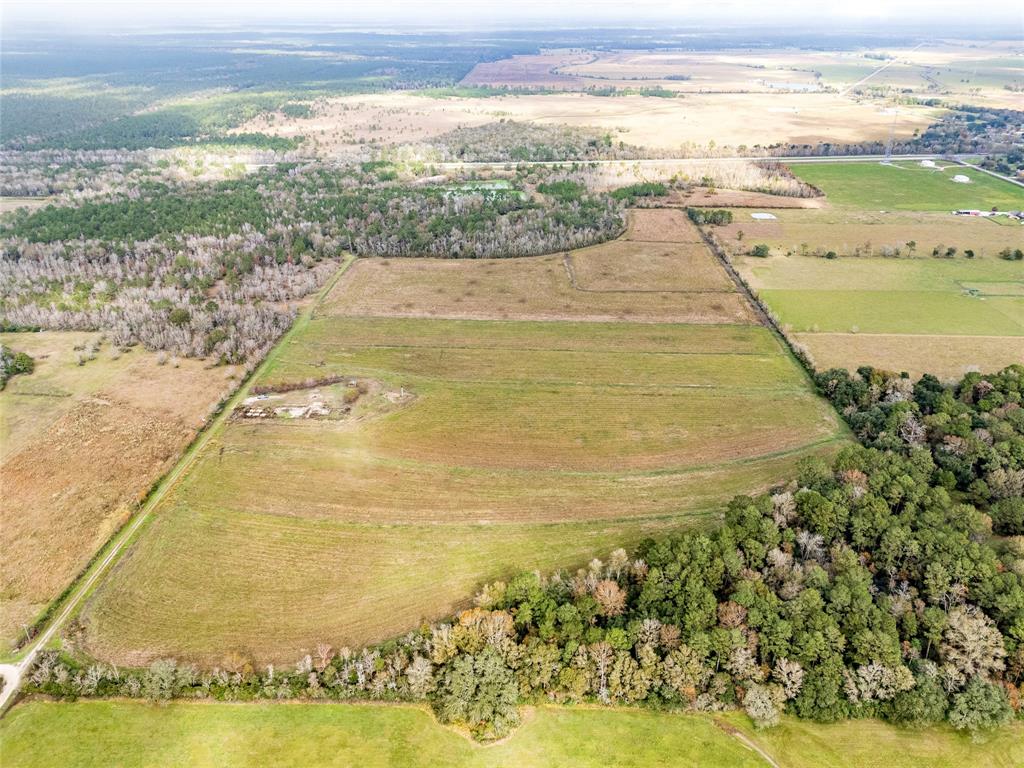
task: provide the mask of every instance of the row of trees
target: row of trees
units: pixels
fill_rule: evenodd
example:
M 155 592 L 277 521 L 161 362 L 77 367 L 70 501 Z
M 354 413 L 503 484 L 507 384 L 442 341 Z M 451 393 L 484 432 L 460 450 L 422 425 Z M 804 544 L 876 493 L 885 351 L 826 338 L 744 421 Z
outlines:
M 581 701 L 709 711 L 742 706 L 759 726 L 771 727 L 783 712 L 824 722 L 870 715 L 913 726 L 945 721 L 974 734 L 1007 722 L 1020 707 L 1018 687 L 1024 677 L 1024 547 L 989 543 L 990 519 L 960 492 L 934 480 L 944 470 L 925 446 L 895 451 L 853 445 L 832 461 L 805 459 L 796 480 L 763 496 L 733 499 L 718 530 L 665 535 L 643 542 L 631 556 L 621 549 L 577 572 L 525 573 L 482 589 L 473 609 L 390 642 L 355 653 L 323 644 L 293 667 L 256 669 L 245 659 L 231 654 L 220 668 L 207 672 L 163 658 L 145 670 L 117 670 L 50 654 L 33 671 L 29 689 L 58 696 L 210 697 L 223 699 L 360 698 L 428 700 L 442 720 L 466 725 L 481 739 L 501 737 L 518 723 L 517 705 L 532 701 Z M 992 395 L 980 378 L 971 385 L 972 399 Z

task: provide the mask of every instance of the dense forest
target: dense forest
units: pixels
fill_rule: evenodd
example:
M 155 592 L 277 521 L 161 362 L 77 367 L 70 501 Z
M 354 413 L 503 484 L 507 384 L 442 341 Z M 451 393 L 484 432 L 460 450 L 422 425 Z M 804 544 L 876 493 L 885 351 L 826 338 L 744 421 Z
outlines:
M 908 377 L 864 366 L 854 375 L 841 368 L 816 374 L 817 386 L 845 416 L 860 441 L 871 447 L 908 454 L 927 450 L 935 464 L 930 481 L 977 507 L 990 517 L 996 534 L 1024 536 L 1024 366 L 1016 364 L 995 375 L 967 374 L 955 387 L 948 387 L 929 374 L 914 383 Z
M 256 359 L 287 328 L 293 313 L 286 304 L 307 294 L 323 283 L 345 251 L 364 256 L 506 257 L 532 255 L 581 247 L 619 235 L 625 224 L 620 201 L 580 189 L 573 195 L 532 196 L 518 188 L 493 188 L 473 182 L 415 186 L 396 182 L 393 172 L 377 163 L 331 167 L 282 163 L 243 178 L 200 184 L 182 184 L 166 178 L 138 178 L 130 192 L 84 199 L 78 206 L 50 206 L 31 212 L 19 212 L 0 228 L 0 322 L 9 329 L 106 330 L 119 347 L 137 343 L 176 354 L 233 362 Z
M 146 669 L 122 670 L 50 651 L 31 674 L 30 690 L 63 697 L 121 695 L 159 700 L 174 697 L 227 699 L 409 699 L 430 701 L 441 720 L 466 726 L 481 740 L 502 737 L 518 724 L 518 704 L 532 701 L 591 702 L 712 711 L 741 706 L 759 727 L 772 727 L 783 711 L 822 722 L 873 716 L 914 727 L 943 721 L 976 735 L 1011 720 L 1020 709 L 1019 685 L 1024 675 L 1024 549 L 1020 539 L 992 539 L 992 520 L 972 500 L 1021 499 L 1018 485 L 992 492 L 992 472 L 1021 470 L 1023 365 L 990 376 L 971 375 L 954 387 L 939 386 L 930 376 L 909 387 L 888 376 L 868 377 L 866 394 L 856 382 L 830 373 L 819 380 L 853 417 L 871 403 L 913 403 L 927 422 L 919 439 L 915 428 L 873 420 L 857 433 L 880 447 L 848 446 L 832 461 L 805 459 L 795 480 L 759 497 L 737 497 L 727 506 L 721 526 L 645 540 L 632 555 L 620 550 L 575 572 L 527 573 L 482 588 L 472 609 L 379 646 L 356 652 L 321 644 L 294 667 L 257 670 L 242 656 L 226 652 L 224 665 L 210 671 L 162 658 Z M 959 464 L 953 469 L 927 441 L 958 437 L 954 422 L 963 422 L 984 447 L 969 473 L 988 477 L 989 491 L 982 491 Z

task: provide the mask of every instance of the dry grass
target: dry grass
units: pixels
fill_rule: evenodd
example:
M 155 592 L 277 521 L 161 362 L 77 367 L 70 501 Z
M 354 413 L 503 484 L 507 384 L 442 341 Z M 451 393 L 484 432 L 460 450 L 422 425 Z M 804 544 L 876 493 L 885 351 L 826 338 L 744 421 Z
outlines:
M 680 243 L 617 241 L 573 252 L 571 259 L 576 288 L 586 291 L 609 292 L 693 292 L 732 293 L 735 287 L 716 259 L 703 243 Z
M 22 197 L 0 196 L 0 214 L 20 209 L 27 209 L 31 210 L 46 206 L 54 201 L 52 197 Z
M 0 545 L 4 559 L 0 588 L 0 640 L 10 642 L 65 586 L 130 513 L 135 502 L 170 467 L 225 389 L 224 370 L 205 370 L 197 361 L 183 361 L 178 368 L 156 365 L 156 355 L 135 350 L 113 360 L 109 347 L 101 349 L 97 359 L 78 367 L 73 346 L 93 341 L 95 334 L 48 332 L 33 334 L 4 334 L 3 342 L 34 356 L 38 364 L 33 375 L 15 377 L 1 394 L 3 506 L 0 510 Z
M 624 236 L 624 240 L 682 243 L 703 243 L 700 234 L 692 224 L 684 211 L 671 209 L 634 209 L 629 212 L 628 229 Z
M 410 260 L 362 259 L 351 268 L 328 297 L 324 311 L 335 315 L 380 316 L 464 319 L 570 320 L 709 323 L 745 323 L 753 321 L 750 309 L 738 292 L 713 294 L 657 292 L 646 294 L 641 302 L 631 293 L 600 293 L 575 290 L 571 284 L 562 255 L 554 255 L 516 259 L 482 260 L 418 259 Z
M 795 334 L 795 339 L 809 350 L 818 368 L 846 367 L 852 371 L 864 365 L 895 371 L 907 371 L 914 379 L 925 373 L 930 373 L 944 379 L 955 380 L 970 370 L 993 371 L 1024 360 L 1024 337 L 898 335 L 894 334 L 845 334 L 828 333 L 806 334 Z
M 388 145 L 416 143 L 458 127 L 482 125 L 502 118 L 535 123 L 590 127 L 610 132 L 615 140 L 663 150 L 707 149 L 709 142 L 722 146 L 766 146 L 777 143 L 855 142 L 887 138 L 893 116 L 878 104 L 858 102 L 830 93 L 759 93 L 691 94 L 681 98 L 654 98 L 631 96 L 610 98 L 574 93 L 516 95 L 488 98 L 434 98 L 407 93 L 390 93 L 342 97 L 327 100 L 315 115 L 307 118 L 261 117 L 238 128 L 243 132 L 259 131 L 282 136 L 306 135 L 320 152 L 330 155 L 351 152 L 370 142 Z M 923 107 L 902 107 L 896 129 L 896 138 L 905 138 L 934 121 L 939 111 Z
M 827 207 L 827 202 L 823 197 L 805 198 L 740 190 L 698 187 L 689 192 L 679 196 L 678 204 L 696 207 L 723 208 L 794 209 L 818 209 Z M 749 212 L 737 211 L 735 215 L 737 220 L 743 223 L 749 219 Z

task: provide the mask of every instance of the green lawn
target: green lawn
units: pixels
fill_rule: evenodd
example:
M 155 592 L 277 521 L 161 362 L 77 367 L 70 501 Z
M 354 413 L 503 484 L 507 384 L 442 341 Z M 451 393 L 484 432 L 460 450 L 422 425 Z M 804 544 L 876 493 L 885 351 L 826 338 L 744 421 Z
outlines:
M 117 766 L 121 768 L 175 766 L 233 768 L 242 766 L 400 768 L 447 766 L 454 768 L 581 768 L 611 766 L 646 768 L 765 768 L 767 761 L 715 722 L 722 721 L 743 733 L 784 768 L 1010 768 L 1024 764 L 1024 728 L 1019 722 L 977 744 L 945 727 L 915 731 L 868 720 L 822 725 L 786 717 L 778 728 L 767 731 L 754 731 L 745 715 L 736 712 L 713 716 L 656 713 L 639 710 L 542 707 L 526 711 L 523 725 L 501 743 L 483 747 L 438 724 L 427 710 L 410 706 L 281 703 L 263 704 L 174 703 L 162 705 L 132 702 L 84 701 L 69 703 L 34 701 L 19 705 L 0 722 L 0 753 L 5 768 Z
M 5 768 L 116 766 L 120 768 L 174 766 L 216 766 L 220 768 L 273 765 L 277 767 L 318 768 L 325 765 L 391 768 L 449 766 L 453 768 L 587 768 L 591 766 L 702 768 L 761 768 L 767 764 L 740 741 L 723 732 L 708 717 L 661 715 L 639 711 L 539 708 L 526 716 L 524 725 L 503 743 L 482 747 L 439 725 L 426 710 L 412 707 L 281 704 L 253 705 L 176 703 L 163 706 L 127 702 L 86 701 L 70 704 L 36 702 L 18 706 L 0 724 L 0 744 Z
M 971 209 L 1021 210 L 1024 206 L 1024 189 L 971 169 L 953 165 L 941 170 L 923 168 L 912 162 L 902 162 L 890 167 L 874 162 L 852 162 L 848 163 L 816 163 L 794 164 L 790 168 L 797 176 L 821 189 L 832 206 L 874 210 L 908 210 L 921 211 Z M 970 184 L 954 183 L 951 178 L 961 173 L 972 179 Z
M 876 720 L 853 720 L 827 725 L 786 717 L 778 727 L 765 731 L 755 731 L 745 715 L 733 712 L 722 716 L 754 740 L 783 768 L 926 768 L 1018 768 L 1024 764 L 1024 723 L 1018 722 L 989 736 L 981 743 L 972 742 L 970 738 L 947 727 L 937 727 L 920 730 L 898 728 Z
M 1024 301 L 1014 297 L 975 297 L 960 293 L 947 293 L 932 291 L 763 290 L 759 293 L 786 325 L 797 331 L 971 335 L 1024 336 Z
M 738 257 L 737 266 L 780 320 L 795 332 L 843 332 L 906 334 L 1001 336 L 1024 336 L 1024 265 L 993 257 L 972 259 L 858 257 L 831 259 L 794 255 L 767 258 Z

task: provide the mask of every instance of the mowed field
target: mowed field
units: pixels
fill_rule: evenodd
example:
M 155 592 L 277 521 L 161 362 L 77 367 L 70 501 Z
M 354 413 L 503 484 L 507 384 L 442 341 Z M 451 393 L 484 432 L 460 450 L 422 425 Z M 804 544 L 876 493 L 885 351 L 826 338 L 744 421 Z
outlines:
M 957 164 L 938 162 L 933 169 L 911 161 L 898 161 L 888 166 L 877 162 L 819 163 L 793 164 L 790 169 L 800 178 L 824 191 L 832 206 L 865 210 L 950 211 L 960 209 L 975 209 L 988 210 L 994 207 L 1004 211 L 1024 209 L 1024 189 L 978 171 Z M 954 182 L 953 176 L 967 176 L 969 183 Z
M 953 169 L 927 171 L 907 163 L 902 170 L 869 163 L 845 163 L 816 166 L 793 166 L 798 174 L 825 190 L 829 207 L 818 210 L 773 210 L 776 220 L 755 221 L 748 210 L 734 209 L 734 223 L 715 231 L 746 279 L 777 316 L 789 334 L 809 351 L 818 368 L 871 365 L 916 375 L 926 372 L 953 379 L 972 369 L 993 370 L 1024 359 L 1024 263 L 999 258 L 1000 251 L 1021 247 L 1024 228 L 1006 218 L 988 220 L 950 215 L 949 209 L 963 207 L 1018 209 L 1024 204 L 1024 190 L 990 177 L 977 187 L 946 182 Z M 745 255 L 755 242 L 770 245 L 772 255 L 766 259 Z M 841 257 L 827 260 L 819 255 L 832 249 Z M 954 247 L 953 257 L 933 257 L 935 248 L 943 254 Z M 963 198 L 948 197 L 962 189 Z
M 782 768 L 1012 768 L 1024 763 L 1024 730 L 1019 723 L 1008 726 L 979 744 L 947 728 L 901 729 L 873 720 L 855 720 L 827 726 L 786 717 L 777 728 L 756 732 L 744 714 L 730 713 L 715 716 L 590 707 L 537 707 L 524 710 L 522 727 L 497 744 L 482 746 L 437 723 L 426 709 L 412 706 L 313 704 L 244 704 L 175 702 L 164 705 L 122 701 L 83 701 L 72 703 L 33 701 L 18 706 L 0 724 L 0 746 L 7 768 L 39 768 L 56 765 L 84 768 L 116 765 L 122 768 L 174 766 L 233 768 L 268 765 L 319 768 L 349 766 L 415 768 L 443 765 L 455 768 L 532 768 L 617 766 L 643 768 L 769 768 L 768 760 L 726 729 L 738 731 Z
M 616 260 L 603 262 L 596 275 L 617 265 L 624 284 L 615 294 L 573 288 L 561 256 L 499 261 L 369 260 L 357 262 L 316 310 L 314 318 L 277 351 L 258 384 L 273 387 L 339 375 L 344 382 L 288 394 L 288 404 L 319 396 L 338 401 L 350 380 L 367 390 L 348 414 L 327 418 L 234 418 L 218 433 L 84 612 L 90 651 L 110 660 L 137 664 L 163 654 L 215 664 L 232 651 L 262 662 L 291 661 L 319 641 L 354 647 L 391 636 L 464 606 L 481 584 L 526 568 L 572 567 L 658 531 L 705 523 L 732 495 L 764 488 L 786 477 L 800 457 L 833 450 L 845 437 L 834 413 L 813 394 L 803 373 L 767 330 L 716 309 L 683 324 L 664 312 L 680 294 L 636 287 L 636 275 L 660 271 L 683 290 L 692 271 L 695 297 L 740 298 L 719 279 L 710 293 L 707 263 L 694 268 L 693 230 L 675 226 L 678 212 L 645 212 L 630 233 L 660 232 L 677 250 L 674 267 L 659 241 L 618 241 Z M 612 322 L 590 302 L 612 294 L 634 310 Z M 522 305 L 499 291 L 506 284 L 527 299 Z M 474 317 L 464 317 L 466 291 L 473 293 Z M 391 279 L 385 292 L 370 277 Z M 567 256 L 585 261 L 592 248 Z
M 36 359 L 35 373 L 14 377 L 0 395 L 0 468 L 4 500 L 0 507 L 0 549 L 4 554 L 0 578 L 0 643 L 5 650 L 19 634 L 60 593 L 131 512 L 138 499 L 169 468 L 231 384 L 224 369 L 205 369 L 197 360 L 159 366 L 156 355 L 136 348 L 116 358 L 109 345 L 102 345 L 95 359 L 79 366 L 76 348 L 91 348 L 98 334 L 67 332 L 0 335 L 3 343 Z

